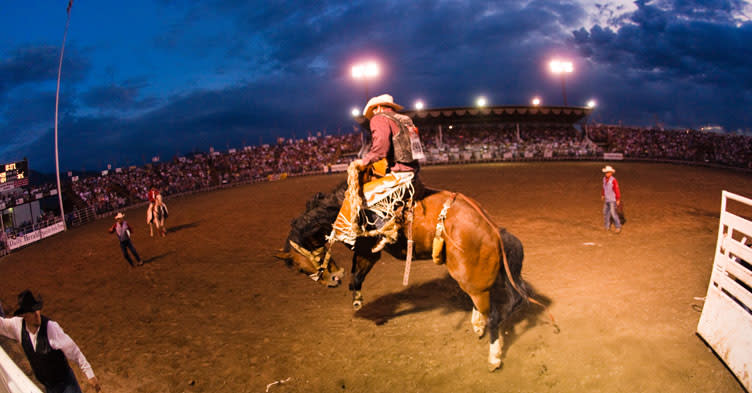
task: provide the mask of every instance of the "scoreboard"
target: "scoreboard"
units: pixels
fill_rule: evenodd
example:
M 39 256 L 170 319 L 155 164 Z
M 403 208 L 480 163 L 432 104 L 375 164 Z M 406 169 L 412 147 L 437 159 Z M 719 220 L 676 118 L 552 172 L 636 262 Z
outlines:
M 25 160 L 15 162 L 2 165 L 0 163 L 0 191 L 12 190 L 12 189 L 25 186 L 29 184 L 28 173 L 28 161 Z

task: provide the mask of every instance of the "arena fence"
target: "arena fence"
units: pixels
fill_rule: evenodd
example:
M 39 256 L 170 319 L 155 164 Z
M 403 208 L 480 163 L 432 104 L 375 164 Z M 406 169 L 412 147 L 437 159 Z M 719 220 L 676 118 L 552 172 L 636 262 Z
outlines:
M 752 200 L 723 190 L 718 236 L 712 272 L 704 306 L 697 329 L 698 334 L 708 343 L 749 392 L 752 388 L 752 222 L 752 217 L 747 218 L 730 212 L 728 201 L 733 201 L 734 206 L 752 209 Z
M 0 346 L 0 393 L 43 393 L 18 367 Z

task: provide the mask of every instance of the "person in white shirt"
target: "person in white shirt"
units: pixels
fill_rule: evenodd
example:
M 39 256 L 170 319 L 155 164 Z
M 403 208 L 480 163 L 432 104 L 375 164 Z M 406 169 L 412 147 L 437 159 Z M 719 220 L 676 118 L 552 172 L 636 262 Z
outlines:
M 63 330 L 58 323 L 50 320 L 41 314 L 42 303 L 41 299 L 36 299 L 30 290 L 25 290 L 18 295 L 19 308 L 14 313 L 14 318 L 0 318 L 0 334 L 13 340 L 19 342 L 31 365 L 32 370 L 37 380 L 44 386 L 47 393 L 81 393 L 81 389 L 72 370 L 67 361 L 75 362 L 88 379 L 89 384 L 98 392 L 102 391 L 99 383 L 90 365 L 83 354 L 75 343 Z

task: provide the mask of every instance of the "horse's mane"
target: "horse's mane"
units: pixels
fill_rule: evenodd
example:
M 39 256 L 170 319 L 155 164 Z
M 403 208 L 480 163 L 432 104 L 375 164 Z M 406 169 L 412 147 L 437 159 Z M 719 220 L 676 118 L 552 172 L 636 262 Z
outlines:
M 347 182 L 343 182 L 328 193 L 317 192 L 306 204 L 306 210 L 302 215 L 292 220 L 291 225 L 291 229 L 285 247 L 286 252 L 290 246 L 289 241 L 291 240 L 308 249 L 314 249 L 323 245 L 324 237 L 322 234 L 327 235 L 331 232 L 333 223 L 335 220 L 342 204 L 347 186 Z

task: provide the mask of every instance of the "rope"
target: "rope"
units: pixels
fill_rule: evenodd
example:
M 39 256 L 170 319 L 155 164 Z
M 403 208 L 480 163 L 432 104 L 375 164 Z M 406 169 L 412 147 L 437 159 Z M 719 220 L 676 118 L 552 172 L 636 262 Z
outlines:
M 509 280 L 516 291 L 530 302 L 540 306 L 545 310 L 547 308 L 543 304 L 529 296 L 528 296 L 520 290 L 513 278 L 506 255 L 503 241 L 496 225 L 495 226 L 487 215 L 478 205 L 462 194 L 459 194 L 465 202 L 466 202 L 477 211 L 491 228 L 498 238 L 501 249 L 502 258 L 505 271 Z M 550 311 L 546 310 L 551 320 L 553 325 L 557 331 L 559 330 L 554 317 Z

